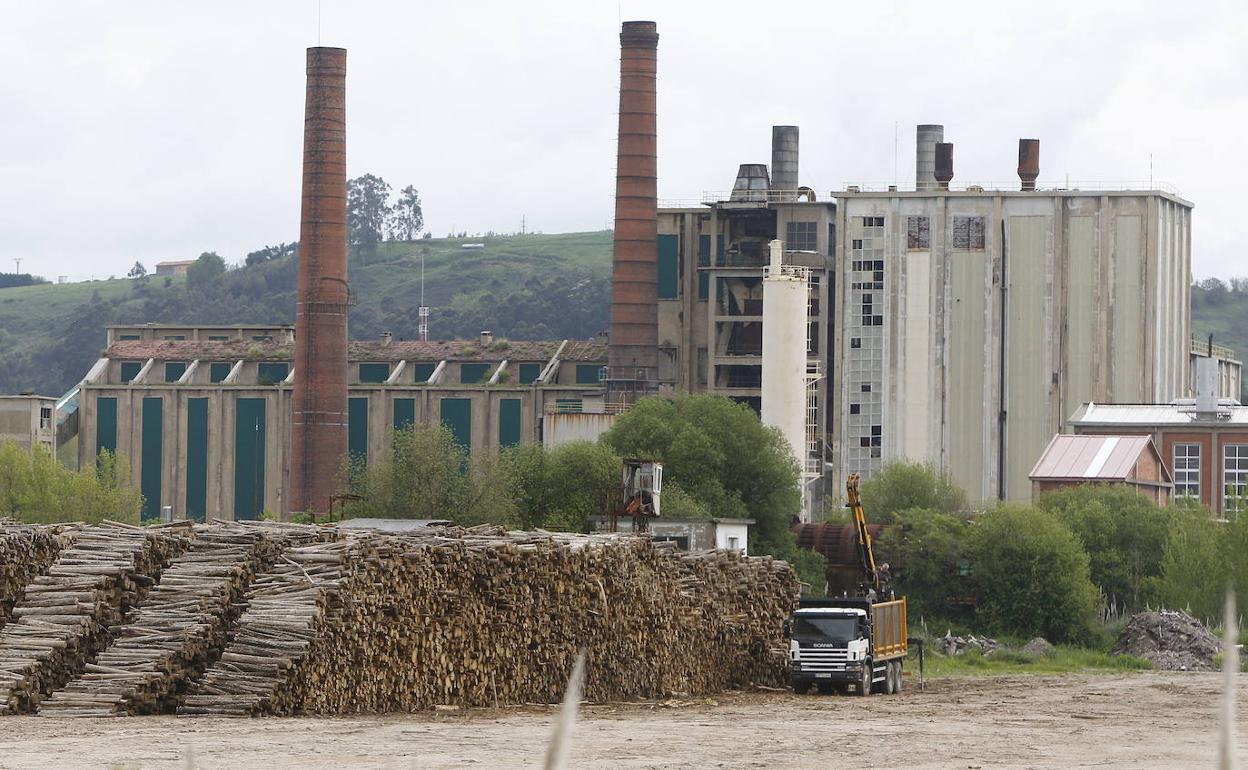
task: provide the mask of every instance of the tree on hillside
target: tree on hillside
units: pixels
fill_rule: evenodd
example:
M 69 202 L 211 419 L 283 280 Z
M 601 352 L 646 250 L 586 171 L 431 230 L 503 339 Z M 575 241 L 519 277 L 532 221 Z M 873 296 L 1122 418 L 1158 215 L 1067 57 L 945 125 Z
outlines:
M 148 272 L 144 265 L 137 260 L 134 265 L 127 274 L 127 277 L 134 279 L 142 279 L 146 277 Z
M 265 246 L 264 248 L 250 252 L 246 255 L 245 264 L 250 266 L 292 255 L 296 253 L 297 246 L 297 242 L 287 243 L 282 242 L 275 246 Z
M 861 493 L 864 507 L 872 523 L 891 523 L 897 512 L 912 509 L 924 509 L 952 513 L 959 512 L 967 507 L 966 493 L 956 485 L 946 473 L 929 463 L 894 462 L 887 465 L 862 483 Z
M 382 178 L 369 174 L 349 180 L 347 184 L 347 204 L 348 242 L 353 246 L 371 248 L 384 239 L 386 226 L 390 211 L 389 199 L 391 187 Z
M 195 290 L 201 290 L 211 285 L 226 272 L 225 260 L 214 252 L 203 252 L 187 269 L 186 276 L 188 289 Z
M 418 191 L 411 184 L 400 191 L 399 197 L 391 212 L 390 223 L 390 234 L 393 239 L 401 241 L 414 241 L 424 227 L 423 213 Z

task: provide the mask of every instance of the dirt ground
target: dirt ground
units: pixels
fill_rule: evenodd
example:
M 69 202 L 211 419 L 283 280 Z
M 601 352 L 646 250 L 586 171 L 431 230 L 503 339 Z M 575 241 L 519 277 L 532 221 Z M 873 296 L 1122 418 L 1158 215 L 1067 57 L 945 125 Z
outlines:
M 898 697 L 796 696 L 790 693 L 733 693 L 706 700 L 585 707 L 574 737 L 571 768 L 807 768 L 848 767 L 905 768 L 1190 768 L 1214 766 L 1218 674 L 1148 672 L 1131 674 L 955 679 L 931 682 L 922 694 L 907 675 L 908 691 Z M 556 711 L 545 707 L 342 718 L 226 719 L 160 717 L 74 720 L 37 717 L 0 717 L 0 768 L 258 768 L 395 769 L 540 767 Z M 1248 761 L 1248 694 L 1242 686 L 1240 700 L 1241 762 Z

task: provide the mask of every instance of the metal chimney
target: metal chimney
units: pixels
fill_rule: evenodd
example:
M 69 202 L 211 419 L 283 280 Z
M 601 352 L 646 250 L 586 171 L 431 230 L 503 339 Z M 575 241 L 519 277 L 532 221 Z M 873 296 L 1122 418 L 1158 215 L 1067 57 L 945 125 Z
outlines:
M 328 509 L 347 449 L 347 313 L 348 299 L 346 242 L 345 89 L 346 50 L 337 48 L 308 48 L 301 223 L 299 246 L 292 418 L 289 512 L 324 512 Z
M 772 126 L 771 162 L 771 175 L 770 186 L 772 190 L 781 192 L 779 196 L 772 196 L 776 200 L 794 200 L 799 186 L 799 126 Z
M 1040 143 L 1038 139 L 1019 139 L 1019 149 L 1018 174 L 1021 181 L 1021 189 L 1025 191 L 1034 191 L 1036 188 L 1035 184 L 1039 174 L 1039 161 Z
M 916 135 L 916 190 L 930 190 L 936 188 L 935 165 L 935 148 L 937 144 L 943 142 L 943 125 L 935 124 L 922 124 L 917 126 Z
M 769 190 L 774 189 L 769 179 L 766 164 L 741 164 L 737 173 L 730 196 L 730 200 L 736 202 L 746 201 L 767 202 L 769 195 Z
M 942 143 L 935 144 L 934 177 L 940 189 L 949 190 L 949 183 L 954 176 L 953 157 L 953 143 Z
M 656 77 L 658 33 L 656 23 L 648 21 L 623 22 L 621 34 L 620 96 L 610 342 L 608 354 L 608 390 L 612 401 L 633 402 L 638 395 L 657 390 L 658 337 L 657 288 L 657 220 Z

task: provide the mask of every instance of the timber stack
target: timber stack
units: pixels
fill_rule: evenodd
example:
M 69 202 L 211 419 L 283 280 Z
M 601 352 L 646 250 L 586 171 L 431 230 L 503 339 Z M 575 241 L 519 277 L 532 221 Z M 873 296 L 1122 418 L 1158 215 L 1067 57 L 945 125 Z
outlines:
M 61 551 L 47 573 L 36 577 L 12 612 L 13 620 L 0 631 L 0 713 L 28 713 L 36 710 L 41 700 L 83 670 L 110 641 L 110 628 L 123 622 L 126 614 L 151 589 L 164 566 L 186 548 L 190 527 L 143 528 L 120 524 L 106 524 L 79 529 L 73 545 Z
M 232 715 L 287 714 L 334 714 L 418 710 L 440 705 L 478 706 L 558 702 L 579 649 L 587 650 L 586 699 L 598 701 L 704 694 L 730 687 L 783 684 L 786 664 L 781 633 L 783 620 L 797 604 L 798 582 L 786 563 L 720 551 L 685 559 L 669 544 L 626 535 L 583 535 L 513 532 L 489 526 L 467 530 L 442 529 L 402 536 L 372 535 L 290 551 L 289 564 L 257 581 L 233 643 L 192 692 L 178 713 Z
M 243 607 L 243 599 L 255 576 L 272 568 L 287 547 L 336 537 L 334 529 L 303 526 L 274 527 L 261 524 L 219 523 L 197 528 L 189 550 L 171 563 L 133 617 L 117 630 L 115 643 L 86 666 L 83 674 L 42 704 L 39 714 L 50 716 L 109 716 L 123 714 L 172 713 L 183 699 L 188 682 L 199 678 L 210 663 L 216 662 Z
M 73 540 L 76 528 L 71 525 L 21 525 L 8 519 L 0 519 L 0 630 L 4 627 L 10 619 L 13 607 L 21 599 L 27 585 L 50 567 L 63 547 Z

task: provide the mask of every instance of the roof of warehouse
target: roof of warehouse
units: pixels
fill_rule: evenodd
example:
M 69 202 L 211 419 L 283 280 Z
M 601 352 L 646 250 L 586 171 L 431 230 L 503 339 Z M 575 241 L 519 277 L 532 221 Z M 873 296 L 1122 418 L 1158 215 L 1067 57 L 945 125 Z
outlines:
M 1071 424 L 1083 426 L 1101 425 L 1114 426 L 1203 425 L 1234 424 L 1248 424 L 1248 407 L 1229 400 L 1219 401 L 1218 418 L 1198 417 L 1193 404 L 1189 398 L 1188 403 L 1160 404 L 1085 404 L 1071 417 Z
M 454 340 L 450 341 L 394 341 L 387 344 L 380 341 L 352 341 L 348 343 L 348 359 L 353 362 L 396 362 L 400 360 L 531 361 L 548 361 L 560 346 L 560 341 L 499 341 L 484 347 L 478 340 Z M 290 361 L 293 357 L 294 343 L 241 340 L 212 341 L 126 340 L 116 342 L 107 349 L 106 357 L 116 359 L 207 360 L 239 360 Z M 569 361 L 598 362 L 607 360 L 607 346 L 592 341 L 568 340 L 560 359 Z
M 1137 462 L 1143 453 L 1158 455 L 1150 437 L 1144 436 L 1117 436 L 1056 434 L 1053 438 L 1029 474 L 1032 479 L 1126 480 L 1130 478 Z

